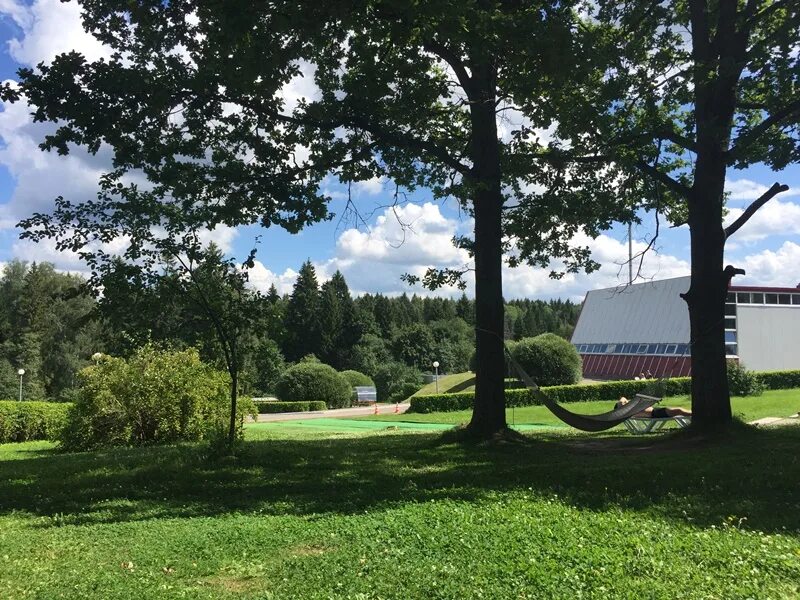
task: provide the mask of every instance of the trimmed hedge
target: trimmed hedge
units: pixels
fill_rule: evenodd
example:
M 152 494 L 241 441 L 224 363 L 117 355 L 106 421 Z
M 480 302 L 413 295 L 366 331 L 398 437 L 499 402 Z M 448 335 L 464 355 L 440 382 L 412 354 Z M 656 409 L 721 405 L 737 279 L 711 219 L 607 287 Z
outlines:
M 800 388 L 800 370 L 787 370 L 785 371 L 778 371 L 757 373 L 758 377 L 764 385 L 766 389 L 785 389 Z
M 588 385 L 569 385 L 545 387 L 541 389 L 548 397 L 559 403 L 594 401 L 616 401 L 620 396 L 632 397 L 638 393 L 647 393 L 659 396 L 670 396 L 690 393 L 691 378 L 683 377 L 664 380 L 633 380 L 617 381 Z M 423 413 L 456 411 L 471 409 L 473 404 L 474 392 L 462 392 L 464 393 L 431 395 L 412 397 L 409 412 Z M 541 404 L 528 389 L 506 389 L 505 396 L 507 407 L 527 406 Z
M 0 401 L 0 443 L 21 442 L 35 440 L 57 440 L 66 423 L 68 412 L 72 405 L 68 403 L 57 403 L 38 401 Z
M 327 409 L 327 404 L 323 401 L 297 401 L 293 402 L 271 401 L 262 401 L 260 402 L 255 402 L 256 407 L 259 414 L 266 414 L 290 412 L 322 411 Z

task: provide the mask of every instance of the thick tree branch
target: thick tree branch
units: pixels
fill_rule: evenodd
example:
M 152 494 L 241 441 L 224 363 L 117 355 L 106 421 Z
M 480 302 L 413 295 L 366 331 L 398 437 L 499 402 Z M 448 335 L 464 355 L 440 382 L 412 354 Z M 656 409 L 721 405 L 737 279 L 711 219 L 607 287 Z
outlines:
M 434 40 L 426 40 L 423 45 L 424 49 L 445 61 L 453 70 L 456 75 L 461 86 L 467 94 L 470 100 L 474 100 L 473 95 L 473 90 L 472 79 L 464 64 L 461 60 L 454 52 L 444 45 Z
M 692 152 L 697 152 L 697 145 L 695 141 L 671 129 L 663 129 L 656 132 L 656 135 L 685 149 Z
M 363 130 L 371 134 L 377 143 L 382 144 L 392 145 L 410 150 L 423 152 L 440 161 L 463 176 L 468 177 L 471 173 L 471 169 L 449 153 L 448 151 L 434 143 L 397 131 L 390 131 L 382 128 L 362 117 L 341 118 L 330 120 L 321 120 L 284 114 L 276 111 L 258 107 L 258 109 L 279 121 L 324 130 L 334 130 L 340 127 L 346 127 Z
M 727 158 L 729 163 L 737 159 L 747 147 L 750 144 L 770 128 L 793 116 L 800 117 L 800 99 L 799 98 L 771 114 L 759 124 L 747 130 L 737 138 L 735 145 L 727 152 Z
M 679 195 L 684 198 L 688 198 L 690 190 L 685 186 L 657 168 L 642 160 L 641 160 L 636 163 L 636 167 L 641 171 L 651 176 Z
M 741 228 L 761 207 L 778 194 L 789 190 L 789 186 L 775 183 L 760 197 L 747 207 L 740 217 L 725 229 L 726 238 L 728 238 Z

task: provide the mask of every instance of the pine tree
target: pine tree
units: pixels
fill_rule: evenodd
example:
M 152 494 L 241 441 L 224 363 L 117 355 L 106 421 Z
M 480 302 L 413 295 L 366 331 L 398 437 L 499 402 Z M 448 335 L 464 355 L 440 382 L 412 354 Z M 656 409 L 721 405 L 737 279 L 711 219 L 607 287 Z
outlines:
M 475 315 L 473 302 L 467 298 L 466 294 L 463 294 L 456 303 L 456 315 L 462 319 L 467 323 L 474 326 Z
M 320 345 L 317 355 L 322 362 L 338 368 L 336 364 L 337 346 L 341 333 L 343 321 L 342 307 L 338 296 L 330 281 L 323 283 L 321 288 L 319 318 Z
M 272 283 L 267 293 L 266 298 L 269 303 L 273 305 L 277 303 L 281 298 L 278 292 L 274 283 Z
M 290 298 L 288 302 L 285 319 L 286 333 L 284 341 L 284 354 L 288 360 L 295 361 L 309 354 L 319 354 L 321 342 L 320 329 L 320 292 L 314 267 L 308 259 L 301 267 Z

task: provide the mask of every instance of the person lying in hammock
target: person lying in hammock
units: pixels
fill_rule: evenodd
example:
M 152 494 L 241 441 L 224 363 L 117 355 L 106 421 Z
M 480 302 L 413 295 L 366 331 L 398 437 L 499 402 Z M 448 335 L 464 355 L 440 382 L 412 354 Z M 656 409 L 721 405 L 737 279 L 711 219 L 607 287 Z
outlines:
M 652 418 L 656 419 L 661 418 L 669 418 L 679 416 L 691 417 L 692 415 L 691 411 L 676 407 L 649 407 L 631 417 L 633 418 Z M 615 404 L 615 409 L 620 408 L 628 403 L 630 401 L 623 396 Z

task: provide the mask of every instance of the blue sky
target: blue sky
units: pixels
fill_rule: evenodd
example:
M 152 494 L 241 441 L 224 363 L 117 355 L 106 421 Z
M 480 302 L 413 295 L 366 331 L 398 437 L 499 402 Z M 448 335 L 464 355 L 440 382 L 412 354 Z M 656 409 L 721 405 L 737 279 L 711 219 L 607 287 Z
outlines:
M 340 218 L 345 190 L 334 180 L 324 186 L 335 197 L 330 209 L 338 215 L 330 222 L 317 224 L 294 236 L 277 229 L 218 230 L 207 234 L 232 255 L 245 256 L 257 234 L 262 236 L 256 267 L 251 274 L 253 284 L 265 290 L 272 282 L 282 291 L 290 291 L 299 266 L 308 258 L 316 265 L 321 280 L 341 269 L 354 292 L 425 292 L 402 284 L 400 274 L 407 272 L 421 274 L 428 266 L 461 266 L 468 258 L 449 243 L 454 234 L 469 233 L 472 223 L 460 214 L 454 202 L 435 201 L 423 191 L 412 195 L 412 203 L 390 210 L 393 189 L 389 181 L 371 181 L 354 186 L 354 197 L 363 215 L 370 215 L 368 228 Z M 85 268 L 75 256 L 56 252 L 51 243 L 35 245 L 19 240 L 15 223 L 32 212 L 48 210 L 54 197 L 62 194 L 74 200 L 91 196 L 98 176 L 109 157 L 102 151 L 94 158 L 78 152 L 66 158 L 40 152 L 36 146 L 50 126 L 32 123 L 24 105 L 3 106 L 0 113 L 0 264 L 14 257 L 26 260 L 51 261 L 60 269 L 80 272 Z M 791 189 L 770 203 L 729 242 L 726 260 L 747 270 L 748 275 L 736 283 L 791 286 L 800 284 L 800 168 L 795 166 L 777 174 L 761 165 L 746 170 L 729 172 L 728 186 L 732 218 L 775 181 L 788 184 Z M 51 60 L 57 53 L 75 48 L 91 59 L 103 55 L 104 49 L 81 30 L 77 5 L 56 0 L 0 0 L 0 78 L 15 79 L 17 68 Z M 627 267 L 620 266 L 627 256 L 626 227 L 619 225 L 596 240 L 579 239 L 575 242 L 589 245 L 603 268 L 591 275 L 570 275 L 559 281 L 549 280 L 547 270 L 529 268 L 507 269 L 503 276 L 505 297 L 541 298 L 568 297 L 579 301 L 586 290 L 617 285 L 627 278 Z M 684 228 L 663 230 L 657 243 L 658 253 L 647 257 L 642 273 L 647 277 L 664 278 L 688 274 L 688 230 Z M 641 248 L 652 233 L 653 216 L 643 215 L 643 224 L 634 230 L 635 245 Z M 308 77 L 293 84 L 286 94 L 296 97 L 312 94 Z M 457 294 L 456 289 L 439 293 Z

